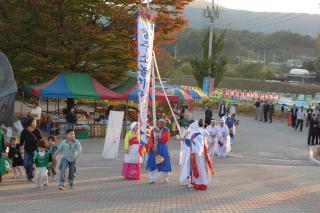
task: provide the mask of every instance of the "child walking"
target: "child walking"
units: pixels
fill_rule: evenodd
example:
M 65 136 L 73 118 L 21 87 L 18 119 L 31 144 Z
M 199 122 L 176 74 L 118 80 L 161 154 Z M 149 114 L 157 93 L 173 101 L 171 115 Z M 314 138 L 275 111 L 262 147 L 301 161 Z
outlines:
M 22 147 L 18 143 L 18 141 L 16 137 L 12 137 L 10 140 L 10 144 L 8 156 L 12 163 L 12 167 L 13 171 L 14 174 L 13 179 L 17 179 L 18 172 L 20 178 L 23 177 L 23 162 L 21 150 Z
M 64 190 L 66 189 L 65 184 L 65 173 L 67 168 L 69 168 L 69 173 L 68 178 L 69 188 L 71 189 L 75 189 L 74 184 L 74 180 L 76 169 L 76 161 L 77 159 L 80 155 L 82 151 L 81 145 L 79 141 L 75 138 L 75 133 L 73 129 L 68 129 L 66 132 L 66 140 L 62 142 L 61 143 L 58 147 L 58 149 L 55 155 L 55 157 L 60 154 L 62 155 L 61 162 L 59 167 L 60 171 L 60 175 L 59 188 L 60 190 Z
M 52 156 L 52 161 L 49 165 L 48 172 L 48 176 L 51 177 L 52 182 L 53 181 L 55 180 L 56 173 L 57 157 L 56 159 L 55 154 L 58 148 L 57 145 L 56 136 L 52 135 L 48 138 L 48 140 L 49 144 L 48 149 L 51 153 L 53 157 Z
M 35 182 L 37 186 L 37 189 L 43 189 L 45 190 L 48 186 L 48 168 L 49 164 L 52 160 L 52 156 L 50 152 L 47 148 L 47 142 L 43 139 L 41 139 L 38 144 L 38 148 L 34 153 L 33 162 L 35 165 Z

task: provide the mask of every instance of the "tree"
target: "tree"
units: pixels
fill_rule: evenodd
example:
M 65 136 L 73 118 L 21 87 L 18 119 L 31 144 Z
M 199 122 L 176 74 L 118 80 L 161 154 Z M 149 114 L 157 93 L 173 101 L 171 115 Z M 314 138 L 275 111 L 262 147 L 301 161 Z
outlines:
M 131 46 L 133 35 L 134 14 L 143 4 L 141 0 L 114 0 L 110 1 L 100 0 L 49 0 L 45 1 L 37 0 L 0 0 L 0 50 L 8 56 L 12 63 L 19 83 L 25 82 L 29 83 L 47 80 L 63 70 L 75 72 L 90 72 L 101 81 L 107 84 L 121 79 L 127 70 L 134 69 L 136 65 L 131 54 Z M 165 42 L 172 41 L 172 33 L 180 30 L 187 24 L 187 20 L 183 17 L 182 9 L 192 0 L 167 1 L 153 0 L 150 5 L 157 10 L 156 45 Z
M 317 37 L 316 42 L 317 46 L 315 52 L 316 56 L 320 57 L 320 32 Z
M 212 67 L 211 76 L 214 78 L 215 86 L 218 86 L 221 81 L 226 70 L 226 66 L 228 62 L 228 58 L 224 54 L 224 41 L 226 33 L 226 30 L 219 34 L 214 31 L 212 46 L 212 58 L 208 59 L 209 34 L 210 34 L 208 29 L 203 37 L 202 47 L 204 51 L 203 58 L 195 57 L 190 58 L 190 63 L 193 69 L 193 74 L 197 82 L 199 87 L 202 88 L 203 82 L 203 78 L 209 76 L 209 70 L 210 62 Z
M 239 77 L 247 79 L 260 79 L 262 80 L 271 79 L 274 77 L 275 71 L 272 67 L 265 67 L 265 69 L 261 63 L 247 63 L 245 62 L 236 67 L 235 71 Z
M 159 49 L 159 53 L 157 57 L 158 67 L 159 65 L 159 70 L 161 74 L 162 77 L 168 77 L 169 73 L 174 69 L 174 60 L 170 53 L 164 49 Z

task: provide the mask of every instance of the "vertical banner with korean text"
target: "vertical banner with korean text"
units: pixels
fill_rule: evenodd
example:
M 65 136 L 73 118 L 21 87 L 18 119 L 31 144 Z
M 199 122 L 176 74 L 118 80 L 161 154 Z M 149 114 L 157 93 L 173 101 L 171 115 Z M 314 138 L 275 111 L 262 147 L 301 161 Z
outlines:
M 152 71 L 152 66 L 153 60 L 152 56 L 153 48 L 154 37 L 155 21 L 155 16 L 150 10 L 146 9 L 140 9 L 137 14 L 137 18 L 135 24 L 135 33 L 137 57 L 136 56 L 137 62 L 138 98 L 138 107 L 139 111 L 138 115 L 138 119 L 140 131 L 140 143 L 145 144 L 147 137 L 146 133 L 147 129 L 148 110 L 151 75 Z

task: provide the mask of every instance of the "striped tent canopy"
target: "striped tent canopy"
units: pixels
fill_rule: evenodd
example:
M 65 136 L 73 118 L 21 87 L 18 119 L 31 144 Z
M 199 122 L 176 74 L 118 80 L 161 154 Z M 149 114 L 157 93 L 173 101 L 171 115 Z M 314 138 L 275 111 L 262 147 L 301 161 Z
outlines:
M 194 87 L 183 86 L 180 88 L 182 88 L 191 96 L 193 100 L 203 100 L 208 99 L 208 96 L 206 94 L 205 95 L 201 89 Z
M 101 99 L 120 100 L 124 98 L 124 96 L 113 91 L 105 87 L 94 78 L 88 73 L 61 73 L 53 79 L 45 83 L 36 85 L 26 86 L 25 89 L 30 91 L 32 95 L 37 96 L 51 98 L 64 98 L 87 99 L 92 99 L 96 100 Z
M 192 101 L 192 97 L 185 91 L 184 90 L 177 87 L 173 88 L 171 88 L 167 90 L 168 94 L 178 96 L 180 101 L 180 102 L 187 101 L 185 102 L 190 102 Z
M 113 91 L 118 93 L 125 97 L 124 101 L 125 100 L 134 100 L 134 101 L 138 100 L 138 96 L 137 79 L 132 77 L 131 77 L 119 85 L 111 89 L 113 90 Z M 166 101 L 164 93 L 158 90 L 156 90 L 156 100 L 159 101 Z M 169 101 L 174 102 L 179 102 L 179 96 L 169 95 L 168 96 Z

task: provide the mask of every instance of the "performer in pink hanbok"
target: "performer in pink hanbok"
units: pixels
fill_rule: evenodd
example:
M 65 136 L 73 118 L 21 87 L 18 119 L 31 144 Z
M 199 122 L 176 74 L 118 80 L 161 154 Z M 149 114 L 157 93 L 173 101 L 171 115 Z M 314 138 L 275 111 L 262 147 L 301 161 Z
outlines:
M 206 190 L 210 179 L 210 176 L 214 175 L 213 165 L 209 155 L 208 148 L 203 127 L 205 126 L 202 120 L 198 121 L 200 122 L 195 122 L 190 125 L 190 130 L 193 134 L 191 138 L 191 154 L 190 158 L 191 168 L 191 183 L 195 190 Z
M 122 171 L 122 175 L 127 179 L 134 179 L 139 180 L 140 178 L 140 163 L 142 162 L 141 153 L 141 145 L 139 144 L 138 131 L 138 126 L 137 122 L 133 122 L 130 127 L 130 131 L 127 132 L 124 143 L 125 154 Z

